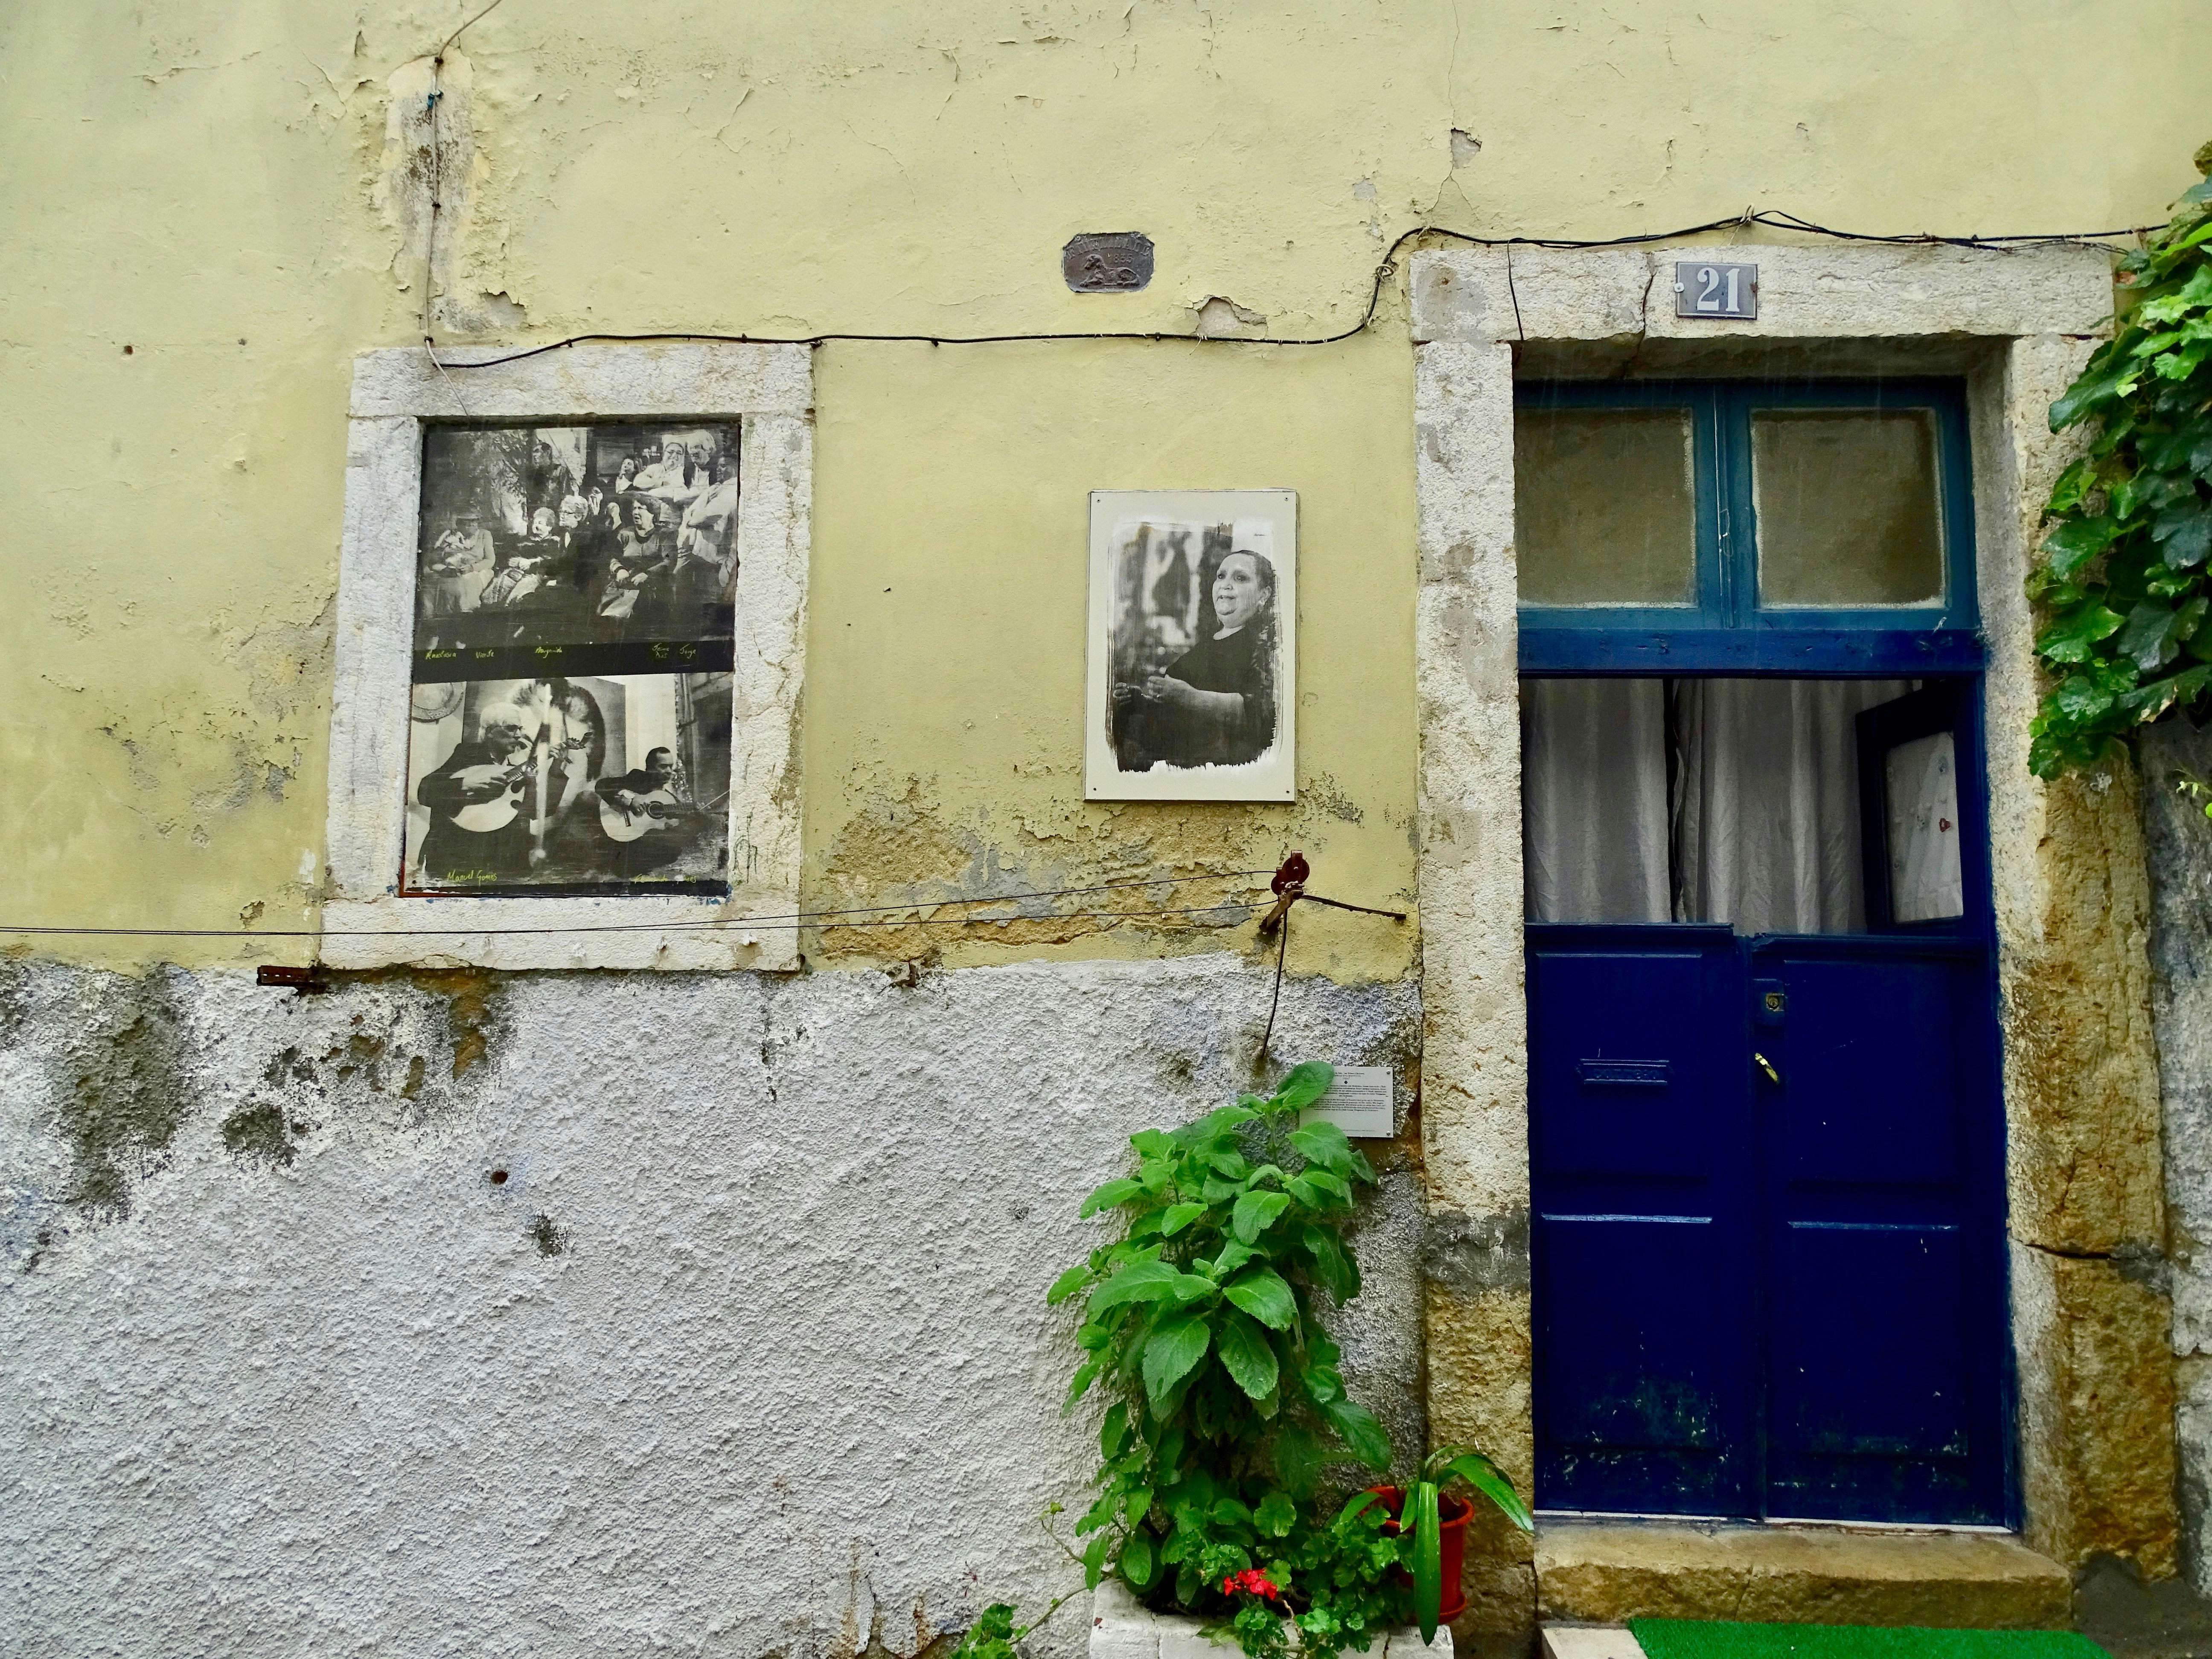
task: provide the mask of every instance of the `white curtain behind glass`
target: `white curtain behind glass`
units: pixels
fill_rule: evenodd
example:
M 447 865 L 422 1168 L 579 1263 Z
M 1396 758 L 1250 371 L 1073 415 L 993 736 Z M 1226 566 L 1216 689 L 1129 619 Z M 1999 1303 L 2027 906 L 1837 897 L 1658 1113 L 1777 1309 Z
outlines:
M 1911 690 L 1911 682 L 1750 679 L 1528 680 L 1523 683 L 1526 912 L 1530 921 L 1728 922 L 1740 933 L 1844 932 L 1865 927 L 1853 716 Z M 1669 787 L 1668 708 L 1672 702 L 1674 775 Z
M 1858 712 L 1906 694 L 1907 682 L 1714 678 L 1676 683 L 1676 730 L 1681 760 L 1677 799 L 1681 920 L 1730 923 L 1741 934 L 1863 931 L 1865 920 L 1854 719 Z
M 1528 921 L 1665 922 L 1670 918 L 1664 682 L 1654 679 L 1530 679 L 1522 682 L 1525 905 Z

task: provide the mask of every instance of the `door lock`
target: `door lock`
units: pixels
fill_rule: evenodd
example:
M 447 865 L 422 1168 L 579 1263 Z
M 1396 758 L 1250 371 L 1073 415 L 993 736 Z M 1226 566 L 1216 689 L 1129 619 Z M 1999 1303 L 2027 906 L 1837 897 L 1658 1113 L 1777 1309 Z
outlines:
M 1754 1051 L 1753 1058 L 1769 1081 L 1778 1087 L 1782 1083 L 1782 1079 L 1773 1065 L 1764 1054 Z

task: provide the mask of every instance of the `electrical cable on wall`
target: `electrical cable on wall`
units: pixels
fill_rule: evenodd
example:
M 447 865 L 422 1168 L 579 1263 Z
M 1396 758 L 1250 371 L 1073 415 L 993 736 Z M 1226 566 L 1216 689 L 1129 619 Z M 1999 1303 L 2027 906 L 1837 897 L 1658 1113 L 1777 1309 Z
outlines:
M 442 149 L 438 134 L 438 106 L 443 96 L 441 73 L 446 54 L 467 30 L 503 3 L 503 0 L 492 0 L 462 23 L 441 45 L 432 57 L 432 84 L 426 106 L 431 166 L 429 210 L 425 228 L 423 294 L 422 319 L 423 343 L 434 365 L 443 368 L 435 358 L 433 319 L 434 285 L 434 260 L 438 221 L 442 207 Z
M 1293 852 L 1278 868 L 1208 872 L 1184 877 L 1142 878 L 1017 893 L 833 910 L 801 911 L 781 915 L 719 918 L 700 921 L 509 927 L 416 927 L 347 930 L 335 936 L 350 939 L 404 937 L 467 938 L 526 935 L 684 932 L 707 929 L 764 931 L 816 927 L 853 929 L 1006 926 L 1016 922 L 1100 921 L 1127 924 L 1157 918 L 1237 915 L 1238 923 L 1249 915 L 1259 900 L 1230 900 L 1213 905 L 989 916 L 881 918 L 885 911 L 1005 903 L 1139 887 L 1171 886 L 1268 876 L 1278 902 L 1260 925 L 1261 938 L 1280 933 L 1275 975 L 1278 1000 L 1286 946 L 1287 912 L 1299 900 L 1404 922 L 1407 913 L 1354 904 L 1305 891 L 1304 884 L 1310 867 L 1302 854 Z M 333 936 L 328 929 L 210 929 L 0 924 L 0 934 L 23 936 L 191 938 L 270 939 L 305 938 L 321 942 Z M 306 976 L 277 981 L 264 969 L 264 981 L 309 987 L 318 969 L 278 971 Z
M 1588 240 L 1523 236 L 1489 237 L 1437 226 L 1416 226 L 1399 234 L 1376 270 L 1367 304 L 1358 323 L 1338 331 L 1321 336 L 1277 337 L 1159 331 L 1071 331 L 960 335 L 899 332 L 825 331 L 803 336 L 675 331 L 584 333 L 489 357 L 441 362 L 432 349 L 430 358 L 441 369 L 485 368 L 523 361 L 581 343 L 707 343 L 818 346 L 833 343 L 927 343 L 935 346 L 1068 341 L 1115 341 L 1290 348 L 1326 346 L 1352 338 L 1374 325 L 1386 283 L 1397 270 L 1397 255 L 1407 243 L 1425 235 L 1482 247 L 1516 247 L 1571 250 L 1649 245 L 1727 229 L 1757 226 L 1846 241 L 2008 251 L 2058 245 L 2094 246 L 2117 252 L 2106 238 L 2144 235 L 2161 227 L 2153 225 L 2085 232 L 1948 235 L 1929 233 L 1881 234 L 1838 230 L 1783 210 L 1747 209 L 1738 216 L 1673 230 Z

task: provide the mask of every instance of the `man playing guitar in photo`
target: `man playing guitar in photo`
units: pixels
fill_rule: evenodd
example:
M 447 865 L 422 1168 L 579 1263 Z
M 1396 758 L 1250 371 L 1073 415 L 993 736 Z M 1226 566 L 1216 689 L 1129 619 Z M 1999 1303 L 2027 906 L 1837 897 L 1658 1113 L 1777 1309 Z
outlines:
M 601 854 L 611 857 L 617 877 L 635 878 L 671 861 L 691 838 L 698 812 L 695 805 L 678 793 L 678 765 L 671 749 L 658 746 L 648 752 L 644 769 L 596 781 L 592 787 L 599 797 L 600 827 L 605 843 Z

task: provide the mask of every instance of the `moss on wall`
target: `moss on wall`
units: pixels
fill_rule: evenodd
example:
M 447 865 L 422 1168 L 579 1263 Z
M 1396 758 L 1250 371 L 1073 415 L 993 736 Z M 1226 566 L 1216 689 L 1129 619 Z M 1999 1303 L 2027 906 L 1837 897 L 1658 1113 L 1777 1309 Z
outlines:
M 70 1154 L 72 1177 L 65 1200 L 91 1216 L 118 1218 L 129 1214 L 134 1183 L 160 1165 L 191 1109 L 184 1066 L 188 1039 L 178 994 L 179 975 L 164 973 L 144 981 L 113 980 L 88 981 L 80 990 L 61 1065 L 67 1085 L 55 1090 L 60 1134 Z

